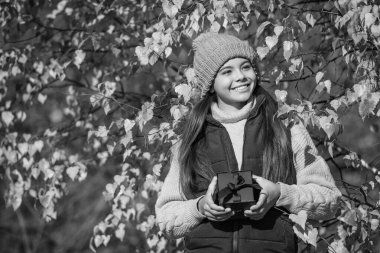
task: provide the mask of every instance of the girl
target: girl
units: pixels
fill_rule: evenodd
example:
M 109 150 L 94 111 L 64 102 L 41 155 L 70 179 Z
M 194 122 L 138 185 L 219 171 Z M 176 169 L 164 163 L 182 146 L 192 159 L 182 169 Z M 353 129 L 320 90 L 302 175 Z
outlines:
M 297 252 L 297 241 L 287 215 L 281 209 L 291 213 L 297 213 L 301 210 L 306 210 L 310 219 L 325 219 L 334 215 L 340 193 L 323 158 L 319 156 L 307 131 L 301 123 L 295 124 L 288 130 L 276 116 L 276 103 L 264 89 L 259 86 L 260 76 L 257 66 L 258 60 L 256 53 L 247 43 L 231 35 L 208 33 L 199 36 L 193 43 L 195 52 L 193 65 L 202 93 L 202 99 L 193 108 L 189 116 L 179 144 L 173 147 L 171 166 L 156 204 L 157 222 L 164 233 L 173 238 L 185 237 L 185 252 Z M 217 182 L 215 175 L 218 173 L 239 170 L 251 170 L 256 181 L 262 188 L 258 201 L 241 215 L 236 214 L 230 209 L 215 204 L 213 197 Z

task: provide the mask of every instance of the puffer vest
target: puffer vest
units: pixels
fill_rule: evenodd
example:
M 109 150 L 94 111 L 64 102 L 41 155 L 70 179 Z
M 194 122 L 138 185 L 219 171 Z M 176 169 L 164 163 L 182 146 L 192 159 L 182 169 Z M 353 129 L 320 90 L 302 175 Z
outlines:
M 273 252 L 282 253 L 297 252 L 297 240 L 292 228 L 292 225 L 287 215 L 277 209 L 271 208 L 261 220 L 252 220 L 241 215 L 222 222 L 215 222 L 205 219 L 196 227 L 185 236 L 185 252 L 192 253 L 208 253 L 219 252 L 248 253 Z M 204 154 L 207 154 L 211 167 L 215 174 L 222 172 L 234 171 L 238 171 L 238 164 L 234 152 L 231 140 L 227 131 L 221 123 L 209 116 L 206 121 L 204 140 Z M 244 131 L 243 157 L 241 170 L 250 170 L 256 175 L 263 175 L 264 125 L 264 116 L 261 109 L 266 98 L 262 95 L 256 98 L 256 104 L 248 116 Z M 208 184 L 203 177 L 197 177 L 196 181 L 205 188 L 198 194 L 205 194 Z M 283 183 L 291 184 L 296 182 L 295 178 Z

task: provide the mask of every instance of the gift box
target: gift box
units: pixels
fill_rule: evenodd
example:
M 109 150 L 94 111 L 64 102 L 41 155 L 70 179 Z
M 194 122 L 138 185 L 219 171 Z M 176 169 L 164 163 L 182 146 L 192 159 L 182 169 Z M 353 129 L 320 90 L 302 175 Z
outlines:
M 234 211 L 237 212 L 249 209 L 253 205 L 257 202 L 260 193 L 261 187 L 257 183 L 252 177 L 252 171 L 237 171 L 233 172 L 219 173 L 217 175 L 217 185 L 218 191 L 216 196 L 217 204 L 226 208 L 229 207 Z

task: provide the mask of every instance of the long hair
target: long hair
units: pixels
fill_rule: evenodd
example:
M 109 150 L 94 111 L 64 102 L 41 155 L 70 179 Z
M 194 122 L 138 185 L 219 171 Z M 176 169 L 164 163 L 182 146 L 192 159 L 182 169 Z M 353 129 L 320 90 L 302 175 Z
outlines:
M 199 190 L 199 185 L 197 185 L 196 178 L 197 175 L 203 177 L 206 181 L 210 182 L 214 174 L 208 165 L 207 161 L 204 156 L 201 156 L 199 150 L 203 148 L 201 140 L 204 135 L 203 129 L 205 124 L 207 114 L 209 113 L 212 101 L 212 95 L 209 91 L 203 99 L 198 102 L 192 109 L 186 122 L 184 130 L 181 136 L 181 143 L 178 151 L 179 153 L 180 177 L 180 182 L 181 190 L 188 199 L 194 198 Z
M 206 117 L 210 110 L 211 104 L 213 100 L 213 95 L 208 92 L 203 99 L 194 106 L 188 117 L 183 133 L 181 137 L 182 141 L 179 150 L 180 180 L 181 189 L 187 199 L 195 198 L 200 191 L 202 186 L 196 180 L 198 176 L 209 183 L 215 174 L 208 162 L 205 154 L 204 143 L 202 140 L 204 136 L 204 132 Z M 261 94 L 266 97 L 265 101 L 261 108 L 264 118 L 264 140 L 265 138 L 263 157 L 263 177 L 274 182 L 278 182 L 295 183 L 295 172 L 293 164 L 290 137 L 285 127 L 275 114 L 277 111 L 277 103 L 261 86 L 257 85 L 253 93 L 256 96 Z

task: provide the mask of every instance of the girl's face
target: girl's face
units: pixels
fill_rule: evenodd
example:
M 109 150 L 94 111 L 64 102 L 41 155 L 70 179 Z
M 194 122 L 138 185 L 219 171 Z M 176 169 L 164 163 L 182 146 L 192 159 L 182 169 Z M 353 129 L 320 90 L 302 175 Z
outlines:
M 256 74 L 249 60 L 242 58 L 235 58 L 228 61 L 221 67 L 216 76 L 213 87 L 215 92 L 217 96 L 218 105 L 220 109 L 229 111 L 237 109 L 241 109 L 247 102 L 249 100 L 256 85 L 256 81 L 257 79 Z

